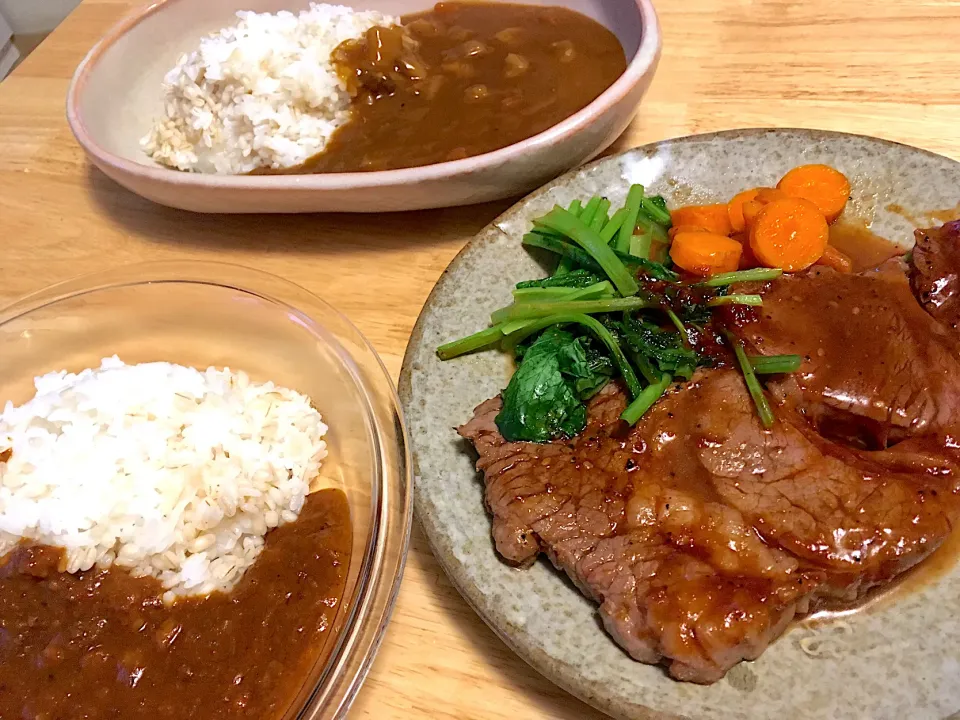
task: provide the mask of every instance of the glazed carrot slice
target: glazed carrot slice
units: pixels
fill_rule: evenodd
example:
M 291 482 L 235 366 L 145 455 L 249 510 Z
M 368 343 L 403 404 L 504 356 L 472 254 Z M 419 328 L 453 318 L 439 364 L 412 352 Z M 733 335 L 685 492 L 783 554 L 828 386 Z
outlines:
M 780 267 L 786 272 L 795 272 L 809 267 L 823 255 L 827 247 L 829 229 L 826 220 L 815 205 L 809 201 L 798 198 L 786 198 L 763 206 L 751 228 L 750 246 L 757 259 L 766 267 Z
M 759 190 L 755 199 L 762 204 L 767 204 L 774 201 L 784 199 L 789 196 L 782 190 L 777 188 L 769 188 L 765 187 L 757 189 Z
M 851 258 L 841 251 L 828 244 L 825 251 L 816 264 L 827 266 L 843 273 L 848 273 L 852 272 L 853 263 Z
M 737 270 L 743 249 L 740 243 L 721 234 L 698 232 L 686 232 L 676 234 L 670 247 L 670 257 L 677 266 L 691 273 L 702 276 L 707 276 Z
M 759 192 L 760 188 L 754 188 L 749 190 L 743 191 L 734 196 L 727 204 L 728 216 L 733 232 L 743 232 L 746 228 L 746 224 L 744 219 L 743 206 L 745 202 L 755 200 Z
M 830 166 L 822 164 L 811 164 L 797 167 L 787 172 L 776 186 L 789 196 L 807 199 L 816 205 L 828 221 L 832 223 L 842 212 L 850 196 L 850 184 L 846 176 Z
M 743 213 L 745 225 L 745 229 L 749 232 L 755 222 L 757 217 L 764 206 L 763 204 L 756 200 L 748 200 L 743 205 Z
M 708 229 L 700 226 L 688 225 L 673 225 L 668 231 L 668 235 L 672 240 L 679 232 L 711 232 Z
M 708 205 L 686 206 L 670 212 L 673 226 L 682 226 L 686 225 L 700 227 L 720 235 L 729 235 L 732 230 L 726 204 L 714 204 Z

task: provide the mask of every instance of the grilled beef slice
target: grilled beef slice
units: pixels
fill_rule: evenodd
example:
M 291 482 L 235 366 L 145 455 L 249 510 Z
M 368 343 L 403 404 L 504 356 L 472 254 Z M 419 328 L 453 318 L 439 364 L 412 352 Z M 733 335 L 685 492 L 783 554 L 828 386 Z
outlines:
M 588 406 L 588 427 L 576 438 L 544 444 L 506 442 L 495 425 L 500 398 L 483 402 L 459 432 L 477 448 L 497 551 L 509 562 L 524 567 L 543 552 L 598 604 L 607 631 L 637 661 L 665 664 L 674 678 L 701 683 L 715 682 L 740 660 L 756 658 L 795 616 L 826 605 L 855 600 L 872 587 L 886 583 L 930 554 L 950 531 L 958 515 L 960 456 L 960 368 L 955 339 L 916 304 L 901 268 L 890 266 L 879 272 L 849 276 L 822 269 L 773 282 L 758 315 L 741 319 L 737 332 L 761 354 L 798 353 L 806 358 L 798 374 L 769 382 L 778 422 L 771 431 L 764 430 L 738 370 L 701 370 L 690 383 L 674 386 L 635 427 L 629 429 L 618 419 L 627 401 L 619 385 L 611 382 Z
M 919 301 L 932 316 L 945 326 L 955 331 L 960 330 L 960 221 L 953 221 L 936 228 L 916 231 L 911 276 L 911 283 Z

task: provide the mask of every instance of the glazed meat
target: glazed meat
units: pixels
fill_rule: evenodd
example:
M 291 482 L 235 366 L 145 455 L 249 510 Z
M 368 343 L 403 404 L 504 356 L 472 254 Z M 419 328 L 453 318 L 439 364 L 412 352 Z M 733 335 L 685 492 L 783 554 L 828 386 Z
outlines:
M 908 436 L 923 436 L 947 429 L 960 414 L 960 342 L 914 301 L 904 268 L 899 260 L 887 263 L 881 270 L 857 275 L 845 275 L 828 268 L 815 268 L 801 276 L 781 278 L 764 293 L 763 307 L 738 318 L 739 333 L 758 355 L 794 353 L 805 357 L 800 371 L 769 387 L 784 400 L 791 400 L 823 435 L 837 436 L 872 449 L 882 449 Z
M 953 330 L 960 328 L 960 247 L 960 221 L 954 221 L 937 228 L 915 231 L 916 242 L 913 254 L 913 265 L 911 275 L 911 283 L 918 298 L 928 312 L 941 323 Z
M 506 442 L 495 426 L 501 399 L 485 401 L 459 432 L 476 446 L 498 552 L 510 563 L 528 566 L 542 551 L 597 603 L 607 631 L 638 661 L 664 664 L 677 679 L 705 683 L 716 681 L 740 660 L 756 658 L 795 616 L 821 606 L 852 601 L 922 561 L 948 536 L 960 510 L 960 441 L 960 364 L 955 337 L 924 312 L 911 294 L 904 267 L 894 263 L 877 272 L 850 276 L 823 269 L 773 282 L 757 315 L 738 317 L 738 331 L 757 353 L 800 353 L 805 359 L 798 374 L 768 383 L 778 422 L 765 431 L 737 369 L 700 370 L 691 382 L 674 387 L 631 429 L 618 420 L 627 399 L 616 383 L 609 384 L 588 406 L 588 427 L 571 441 L 543 444 Z

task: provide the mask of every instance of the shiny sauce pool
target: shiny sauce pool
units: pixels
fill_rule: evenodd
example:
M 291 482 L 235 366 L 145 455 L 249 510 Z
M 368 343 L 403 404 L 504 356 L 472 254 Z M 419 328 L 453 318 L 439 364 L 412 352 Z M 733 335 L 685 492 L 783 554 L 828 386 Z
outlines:
M 469 157 L 496 150 L 536 135 L 581 110 L 611 85 L 627 68 L 624 51 L 614 34 L 596 21 L 566 8 L 500 3 L 453 3 L 438 3 L 433 10 L 404 17 L 402 28 L 373 28 L 360 40 L 343 43 L 332 57 L 353 96 L 352 119 L 335 133 L 324 151 L 293 172 L 314 173 L 385 170 L 426 165 Z
M 860 272 L 877 267 L 889 259 L 902 255 L 906 252 L 904 248 L 874 233 L 863 222 L 847 221 L 842 221 L 831 225 L 829 239 L 830 244 L 851 258 L 853 265 L 852 272 Z
M 0 573 L 0 719 L 44 720 L 117 718 L 162 720 L 251 718 L 274 720 L 286 712 L 319 659 L 332 647 L 332 629 L 345 584 L 351 547 L 351 529 L 346 497 L 340 490 L 328 489 L 309 495 L 298 520 L 268 533 L 264 550 L 231 593 L 162 605 L 162 586 L 153 578 L 134 578 L 122 570 L 92 571 L 72 575 L 58 572 L 62 551 L 42 546 L 20 546 L 4 558 Z

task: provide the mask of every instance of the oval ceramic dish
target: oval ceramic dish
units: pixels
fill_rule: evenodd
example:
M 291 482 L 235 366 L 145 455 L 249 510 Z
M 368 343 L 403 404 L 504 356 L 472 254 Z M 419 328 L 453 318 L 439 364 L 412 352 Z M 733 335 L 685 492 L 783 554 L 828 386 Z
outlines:
M 523 193 L 594 156 L 611 144 L 627 127 L 653 77 L 660 51 L 660 33 L 651 0 L 525 0 L 530 4 L 566 6 L 594 18 L 615 32 L 625 50 L 629 66 L 617 81 L 587 107 L 538 135 L 500 150 L 465 159 L 416 168 L 362 173 L 232 176 L 186 173 L 158 166 L 143 153 L 139 143 L 162 110 L 161 80 L 182 53 L 195 49 L 201 36 L 233 23 L 238 9 L 265 12 L 306 9 L 309 0 L 159 0 L 116 24 L 88 54 L 75 73 L 67 98 L 67 118 L 73 133 L 93 163 L 115 181 L 143 197 L 165 205 L 200 212 L 227 213 L 280 212 L 381 212 L 443 207 L 479 203 Z M 398 15 L 429 9 L 432 0 L 336 0 L 344 5 Z
M 941 720 L 960 710 L 960 568 L 914 591 L 853 615 L 797 623 L 756 661 L 741 663 L 716 685 L 700 686 L 672 681 L 660 668 L 633 662 L 601 629 L 595 607 L 543 558 L 526 572 L 506 566 L 494 551 L 473 449 L 452 430 L 471 417 L 474 406 L 503 389 L 511 371 L 505 354 L 484 352 L 441 363 L 434 354 L 439 344 L 486 327 L 491 311 L 508 303 L 514 282 L 544 274 L 520 244 L 522 232 L 555 204 L 603 193 L 617 206 L 631 183 L 642 183 L 652 193 L 662 193 L 671 205 L 721 201 L 746 186 L 771 185 L 787 170 L 799 164 L 823 162 L 836 166 L 851 178 L 854 197 L 845 214 L 871 222 L 875 232 L 905 245 L 913 244 L 910 216 L 925 224 L 929 210 L 957 207 L 960 196 L 960 163 L 924 151 L 876 139 L 825 132 L 748 130 L 666 141 L 607 158 L 562 177 L 520 202 L 479 234 L 450 265 L 429 298 L 417 324 L 404 361 L 400 390 L 414 449 L 416 511 L 435 552 L 460 591 L 492 628 L 523 658 L 556 683 L 610 715 L 631 719 L 778 720 L 823 718 L 833 720 Z M 903 207 L 898 215 L 886 209 L 891 202 Z

